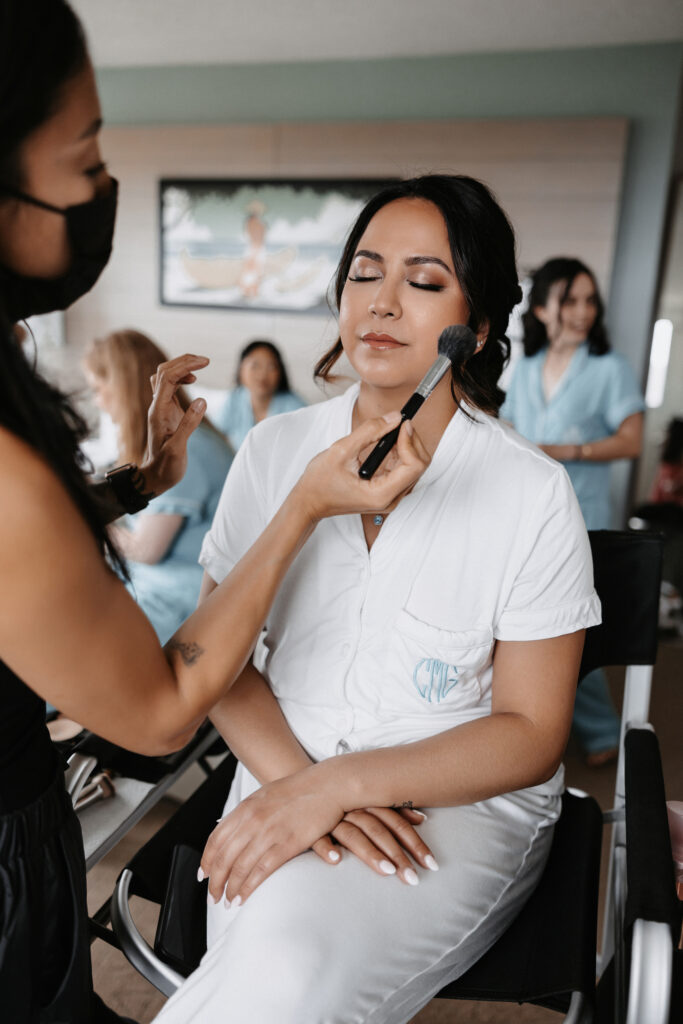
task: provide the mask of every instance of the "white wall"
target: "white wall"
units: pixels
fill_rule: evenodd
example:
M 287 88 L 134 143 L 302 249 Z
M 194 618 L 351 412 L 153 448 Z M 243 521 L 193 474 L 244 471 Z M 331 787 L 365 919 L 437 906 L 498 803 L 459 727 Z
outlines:
M 494 189 L 517 231 L 522 272 L 557 253 L 580 255 L 595 271 L 605 290 L 611 274 L 627 128 L 624 118 L 559 118 L 549 119 L 469 120 L 267 124 L 116 126 L 105 129 L 103 147 L 111 172 L 122 181 L 113 259 L 95 289 L 67 313 L 66 375 L 73 375 L 83 349 L 90 339 L 115 328 L 129 326 L 148 332 L 171 356 L 189 350 L 211 356 L 212 364 L 202 376 L 205 384 L 216 387 L 230 385 L 237 352 L 248 339 L 257 335 L 273 338 L 283 348 L 295 388 L 311 401 L 321 396 L 310 378 L 313 363 L 337 335 L 331 317 L 161 307 L 158 300 L 158 180 L 163 177 L 395 177 L 430 171 L 451 171 L 481 178 Z

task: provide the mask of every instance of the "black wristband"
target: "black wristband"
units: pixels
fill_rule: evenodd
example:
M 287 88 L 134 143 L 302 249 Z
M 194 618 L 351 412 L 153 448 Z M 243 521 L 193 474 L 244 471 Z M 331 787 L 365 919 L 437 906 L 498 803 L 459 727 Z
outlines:
M 125 464 L 111 470 L 104 475 L 111 487 L 117 502 L 125 513 L 133 514 L 147 507 L 150 500 L 154 496 L 152 492 L 145 493 L 143 489 L 145 484 L 144 476 L 134 464 Z

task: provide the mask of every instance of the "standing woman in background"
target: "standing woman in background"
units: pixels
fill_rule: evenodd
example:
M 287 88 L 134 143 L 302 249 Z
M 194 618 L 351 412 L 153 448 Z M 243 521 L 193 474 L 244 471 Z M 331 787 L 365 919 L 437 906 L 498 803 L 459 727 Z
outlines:
M 528 308 L 524 315 L 524 357 L 516 364 L 500 417 L 511 423 L 518 432 L 565 465 L 589 530 L 607 529 L 610 525 L 609 472 L 613 460 L 637 458 L 641 452 L 644 402 L 627 360 L 611 350 L 603 321 L 604 307 L 593 272 L 576 258 L 552 258 L 533 274 Z M 619 738 L 619 721 L 611 701 L 603 671 L 597 670 L 584 677 L 577 690 L 573 724 L 589 765 L 598 766 L 615 757 Z
M 306 404 L 290 387 L 286 368 L 278 348 L 270 341 L 257 339 L 250 342 L 241 352 L 236 377 L 236 387 L 229 393 L 216 425 L 226 434 L 235 451 L 239 448 L 251 428 L 257 423 L 268 417 L 300 408 Z
M 203 537 L 211 525 L 223 484 L 232 460 L 232 453 L 222 434 L 205 418 L 187 442 L 188 463 L 183 479 L 164 494 L 154 498 L 147 507 L 112 529 L 115 542 L 128 564 L 130 591 L 151 622 L 162 644 L 166 643 L 196 606 L 202 579 L 202 570 L 198 560 Z M 135 330 L 120 330 L 94 341 L 84 355 L 84 369 L 98 406 L 110 415 L 118 428 L 118 462 L 140 464 L 147 447 L 147 416 L 153 395 L 150 380 L 167 357 L 149 337 Z M 186 411 L 192 403 L 181 387 L 176 396 L 181 409 Z
M 142 466 L 115 476 L 108 502 L 89 485 L 78 454 L 85 426 L 62 394 L 37 375 L 20 350 L 12 325 L 28 316 L 68 307 L 94 285 L 111 252 L 117 191 L 102 162 L 98 140 L 101 118 L 93 71 L 80 23 L 65 0 L 4 0 L 0 7 L 0 490 L 0 980 L 1 1019 L 22 1024 L 82 1024 L 118 1019 L 93 995 L 82 836 L 45 723 L 45 700 L 108 740 L 144 754 L 160 754 L 182 747 L 244 666 L 283 575 L 321 516 L 385 507 L 417 479 L 427 460 L 402 429 L 393 465 L 385 476 L 365 484 L 357 478 L 358 452 L 386 432 L 387 419 L 376 419 L 326 452 L 309 467 L 236 570 L 162 650 L 150 624 L 108 563 L 123 569 L 121 558 L 107 537 L 105 524 L 179 482 L 185 467 L 187 439 L 201 418 L 205 403 L 196 400 L 184 414 L 174 394 L 209 360 L 187 354 L 159 367 L 155 376 L 148 450 Z

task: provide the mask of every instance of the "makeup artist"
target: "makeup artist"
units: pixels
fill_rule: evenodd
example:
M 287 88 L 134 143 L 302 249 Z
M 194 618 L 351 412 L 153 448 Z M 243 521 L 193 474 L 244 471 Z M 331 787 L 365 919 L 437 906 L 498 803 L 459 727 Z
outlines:
M 134 511 L 183 476 L 187 438 L 200 422 L 205 403 L 197 401 L 183 415 L 175 391 L 209 361 L 190 354 L 160 365 L 155 376 L 147 456 L 139 469 L 122 469 L 99 494 L 89 486 L 77 455 L 83 424 L 64 396 L 35 374 L 19 347 L 12 325 L 29 315 L 65 308 L 95 284 L 110 255 L 118 187 L 106 170 L 99 151 L 100 107 L 81 25 L 65 0 L 4 0 L 0 8 L 0 581 L 0 1005 L 6 1021 L 79 1024 L 116 1019 L 92 993 L 82 839 L 45 726 L 45 699 L 108 740 L 150 755 L 181 748 L 243 667 L 282 577 L 320 518 L 353 510 L 382 510 L 417 479 L 427 460 L 405 430 L 389 472 L 368 484 L 357 479 L 358 453 L 387 431 L 387 419 L 375 418 L 312 463 L 229 578 L 162 649 L 151 626 L 108 563 L 123 567 L 106 534 L 105 524 L 123 510 Z

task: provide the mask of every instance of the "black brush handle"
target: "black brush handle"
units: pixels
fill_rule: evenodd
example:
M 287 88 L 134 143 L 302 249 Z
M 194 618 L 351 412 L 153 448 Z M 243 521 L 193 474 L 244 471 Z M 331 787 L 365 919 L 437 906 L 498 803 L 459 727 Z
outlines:
M 422 395 L 415 392 L 401 410 L 401 422 L 381 438 L 359 469 L 359 476 L 363 479 L 370 480 L 386 456 L 396 443 L 402 423 L 407 419 L 412 419 L 425 400 Z

